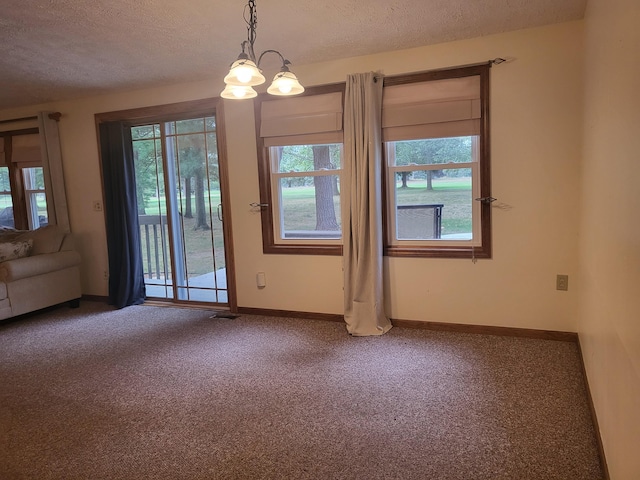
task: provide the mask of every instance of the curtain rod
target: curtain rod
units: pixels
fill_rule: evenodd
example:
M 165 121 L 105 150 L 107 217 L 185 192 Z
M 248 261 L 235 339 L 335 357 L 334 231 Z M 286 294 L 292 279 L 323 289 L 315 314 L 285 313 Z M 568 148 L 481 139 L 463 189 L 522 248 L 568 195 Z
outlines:
M 433 72 L 443 70 L 448 70 L 452 69 L 469 67 L 487 65 L 491 66 L 494 65 L 498 65 L 509 61 L 511 60 L 507 58 L 497 57 L 496 58 L 489 60 L 485 62 L 472 64 L 462 65 L 452 67 L 448 67 L 438 68 L 431 70 L 426 71 L 428 72 Z M 374 83 L 381 79 L 385 79 L 384 75 L 380 73 L 376 73 L 374 77 Z M 391 78 L 394 76 L 386 77 L 387 78 Z
M 33 120 L 37 120 L 39 118 L 36 116 L 31 116 L 27 117 L 23 117 L 11 119 L 0 120 L 0 124 L 17 122 Z M 48 113 L 48 118 L 56 121 L 59 121 L 61 117 L 62 114 L 59 112 Z

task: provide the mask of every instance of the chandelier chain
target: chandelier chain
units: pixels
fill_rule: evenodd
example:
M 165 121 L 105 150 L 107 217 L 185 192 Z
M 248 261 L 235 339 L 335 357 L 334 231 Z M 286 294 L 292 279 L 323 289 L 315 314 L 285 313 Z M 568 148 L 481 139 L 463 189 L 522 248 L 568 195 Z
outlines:
M 249 50 L 248 54 L 250 58 L 255 64 L 256 58 L 254 50 L 254 46 L 257 36 L 257 11 L 256 7 L 255 0 L 249 0 L 245 8 L 244 18 L 247 25 L 247 41 L 243 43 L 243 52 L 244 50 L 244 44 L 246 44 Z M 247 7 L 249 11 L 249 17 L 247 20 Z

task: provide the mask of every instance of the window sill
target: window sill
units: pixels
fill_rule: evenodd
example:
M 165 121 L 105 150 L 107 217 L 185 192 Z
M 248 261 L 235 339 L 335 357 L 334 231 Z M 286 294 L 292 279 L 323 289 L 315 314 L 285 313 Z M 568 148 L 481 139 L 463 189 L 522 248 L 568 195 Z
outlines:
M 272 244 L 270 245 L 263 245 L 263 254 L 281 254 L 304 255 L 319 255 L 342 256 L 342 245 L 334 245 L 304 244 Z
M 384 246 L 384 255 L 390 257 L 432 258 L 441 258 L 488 259 L 492 258 L 491 249 L 486 247 L 477 247 L 473 248 L 466 246 L 419 247 L 415 246 Z

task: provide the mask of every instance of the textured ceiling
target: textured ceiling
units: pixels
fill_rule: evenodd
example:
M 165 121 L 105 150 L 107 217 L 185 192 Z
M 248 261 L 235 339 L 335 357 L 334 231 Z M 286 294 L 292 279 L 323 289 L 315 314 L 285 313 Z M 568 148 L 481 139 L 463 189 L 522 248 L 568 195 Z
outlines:
M 245 0 L 2 0 L 0 7 L 0 109 L 158 85 L 206 79 L 221 79 L 240 50 L 240 43 L 246 39 L 246 25 L 243 19 Z M 258 19 L 256 51 L 272 48 L 281 51 L 296 65 L 445 42 L 583 18 L 587 0 L 256 0 Z M 266 68 L 277 70 L 278 64 Z

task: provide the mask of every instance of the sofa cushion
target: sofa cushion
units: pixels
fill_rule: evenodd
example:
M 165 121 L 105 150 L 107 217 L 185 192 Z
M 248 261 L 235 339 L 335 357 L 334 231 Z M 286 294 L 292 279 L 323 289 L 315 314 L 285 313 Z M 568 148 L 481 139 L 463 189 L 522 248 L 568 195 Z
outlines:
M 29 256 L 32 252 L 33 244 L 33 239 L 27 239 L 25 240 L 17 240 L 0 243 L 0 263 L 3 262 Z
M 36 230 L 25 232 L 16 238 L 22 240 L 33 239 L 33 248 L 31 254 L 36 255 L 50 253 L 54 253 L 59 251 L 66 234 L 55 225 L 49 225 Z

